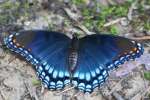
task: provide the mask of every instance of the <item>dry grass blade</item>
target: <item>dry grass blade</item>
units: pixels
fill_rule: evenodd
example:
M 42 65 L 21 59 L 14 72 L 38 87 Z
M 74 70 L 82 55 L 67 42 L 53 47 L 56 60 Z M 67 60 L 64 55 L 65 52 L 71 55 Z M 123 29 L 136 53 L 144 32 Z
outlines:
M 144 36 L 140 37 L 133 37 L 130 39 L 139 40 L 150 40 L 150 36 Z
M 2 91 L 0 91 L 0 96 L 2 100 L 6 100 L 4 95 Z
M 126 78 L 121 79 L 114 87 L 113 87 L 109 93 L 110 96 L 114 91 L 115 91 L 119 84 L 121 84 L 121 82 Z
M 113 20 L 105 24 L 104 23 L 104 27 L 107 27 L 120 22 L 121 21 L 126 19 L 124 16 L 123 18 L 119 18 L 115 20 Z
M 57 96 L 62 95 L 62 94 L 75 88 L 75 86 L 73 87 L 71 87 L 64 90 L 60 92 L 55 94 Z

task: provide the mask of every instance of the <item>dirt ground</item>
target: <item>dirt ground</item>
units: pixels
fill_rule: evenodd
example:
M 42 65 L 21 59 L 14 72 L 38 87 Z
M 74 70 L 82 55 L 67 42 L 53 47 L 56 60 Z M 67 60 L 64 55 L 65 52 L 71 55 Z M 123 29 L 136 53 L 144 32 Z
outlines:
M 10 52 L 3 44 L 3 39 L 8 33 L 6 32 L 15 32 L 19 30 L 28 30 L 41 29 L 57 31 L 61 32 L 66 33 L 66 35 L 70 36 L 74 33 L 82 33 L 78 35 L 82 36 L 81 37 L 85 35 L 92 34 L 98 31 L 98 30 L 95 31 L 93 27 L 88 28 L 87 24 L 78 23 L 85 18 L 82 15 L 82 5 L 76 5 L 80 0 L 74 4 L 70 3 L 72 1 L 66 0 L 55 0 L 57 1 L 49 0 L 27 0 L 32 7 L 24 6 L 28 8 L 21 7 L 24 9 L 17 14 L 13 15 L 15 7 L 10 5 L 14 2 L 21 2 L 26 3 L 22 1 L 7 0 L 11 2 L 4 6 L 5 0 L 0 1 L 0 46 L 0 100 L 150 100 L 150 55 L 150 29 L 144 29 L 144 24 L 134 27 L 131 24 L 135 16 L 138 16 L 139 14 L 135 12 L 133 14 L 133 6 L 136 6 L 134 1 L 128 8 L 128 14 L 124 17 L 119 17 L 109 18 L 103 25 L 102 31 L 110 32 L 105 30 L 107 29 L 103 27 L 108 27 L 115 24 L 118 29 L 117 31 L 117 35 L 123 36 L 125 37 L 134 39 L 142 43 L 144 46 L 145 51 L 143 56 L 135 61 L 131 61 L 127 62 L 114 71 L 110 72 L 110 76 L 108 80 L 100 89 L 96 89 L 92 94 L 86 94 L 79 92 L 74 95 L 75 90 L 71 89 L 65 92 L 59 91 L 51 91 L 44 89 L 37 77 L 36 73 L 33 69 L 33 66 L 24 60 L 19 57 L 14 53 Z M 122 4 L 124 0 L 97 0 L 95 1 L 105 5 L 111 2 L 117 2 L 117 4 Z M 150 12 L 150 5 L 146 5 L 144 9 L 145 13 L 146 11 Z M 86 5 L 94 2 L 91 0 L 83 0 Z M 139 21 L 146 19 L 147 22 L 150 21 L 149 17 L 143 17 Z M 4 19 L 8 17 L 10 21 L 6 21 L 2 19 L 4 15 Z M 145 73 L 149 73 L 149 78 L 145 78 Z M 25 16 L 18 14 L 23 14 L 26 10 Z M 66 87 L 65 90 L 71 87 Z M 12 17 L 9 16 L 11 12 Z M 114 32 L 112 27 L 111 31 Z M 7 10 L 4 10 L 7 6 Z M 36 5 L 33 4 L 36 2 Z M 8 9 L 9 7 L 12 9 Z M 11 18 L 14 20 L 10 20 Z

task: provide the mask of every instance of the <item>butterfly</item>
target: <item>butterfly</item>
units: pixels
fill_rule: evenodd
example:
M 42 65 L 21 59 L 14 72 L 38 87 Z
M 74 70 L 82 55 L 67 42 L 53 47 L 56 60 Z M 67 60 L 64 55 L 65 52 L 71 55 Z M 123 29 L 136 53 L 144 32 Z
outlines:
M 92 93 L 95 88 L 101 86 L 107 79 L 111 70 L 116 69 L 120 65 L 127 61 L 140 57 L 144 51 L 143 46 L 135 41 L 119 36 L 99 34 L 88 35 L 82 38 L 78 38 L 75 34 L 72 39 L 68 37 L 62 33 L 57 32 L 53 32 L 42 30 L 29 30 L 13 33 L 12 33 L 4 39 L 4 45 L 12 51 L 20 55 L 33 65 L 36 71 L 37 75 L 46 89 L 55 90 L 63 89 L 66 85 L 70 85 L 81 91 L 85 92 Z

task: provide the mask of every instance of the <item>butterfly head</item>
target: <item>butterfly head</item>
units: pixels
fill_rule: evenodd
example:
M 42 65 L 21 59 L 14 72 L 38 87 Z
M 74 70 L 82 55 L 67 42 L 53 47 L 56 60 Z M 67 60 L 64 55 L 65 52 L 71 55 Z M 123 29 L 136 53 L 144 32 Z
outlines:
M 78 35 L 77 34 L 73 34 L 73 36 L 72 40 L 71 45 L 70 45 L 72 49 L 77 49 L 78 48 L 79 40 Z
M 72 35 L 72 37 L 78 39 L 78 33 L 77 35 L 76 33 Z

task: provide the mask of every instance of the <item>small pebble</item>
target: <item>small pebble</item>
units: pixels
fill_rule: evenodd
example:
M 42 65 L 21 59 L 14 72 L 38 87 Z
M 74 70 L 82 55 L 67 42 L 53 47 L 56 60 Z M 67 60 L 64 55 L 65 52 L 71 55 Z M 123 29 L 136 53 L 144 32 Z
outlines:
M 30 21 L 26 21 L 25 23 L 24 21 L 24 25 L 29 26 L 31 22 Z
M 122 26 L 126 26 L 129 25 L 129 20 L 128 22 L 127 18 L 125 18 L 120 21 L 120 22 Z

